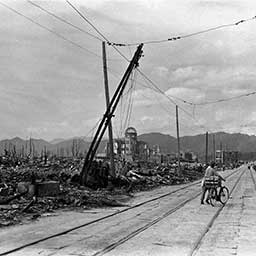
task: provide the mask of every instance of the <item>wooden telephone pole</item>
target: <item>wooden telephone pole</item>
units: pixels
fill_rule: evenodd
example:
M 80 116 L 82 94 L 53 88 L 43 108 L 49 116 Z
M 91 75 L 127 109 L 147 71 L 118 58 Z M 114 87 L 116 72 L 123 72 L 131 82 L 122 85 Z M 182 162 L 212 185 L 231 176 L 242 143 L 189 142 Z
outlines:
M 208 132 L 206 132 L 206 147 L 205 151 L 206 149 L 205 154 L 205 162 L 207 165 L 208 161 Z
M 107 68 L 106 49 L 106 48 L 104 40 L 102 43 L 103 67 L 104 79 L 105 92 L 106 102 L 106 109 L 108 109 L 110 100 L 109 97 L 108 77 Z M 109 143 L 110 159 L 110 175 L 113 177 L 115 177 L 115 172 L 114 153 L 113 140 L 112 123 L 110 119 L 108 126 Z
M 213 160 L 215 163 L 216 159 L 216 154 L 215 141 L 215 134 L 213 134 Z
M 99 124 L 93 139 L 91 143 L 85 158 L 83 167 L 80 176 L 80 182 L 82 185 L 86 185 L 89 181 L 89 172 L 91 169 L 94 157 L 97 151 L 99 145 L 101 141 L 111 119 L 114 115 L 116 109 L 126 85 L 129 79 L 130 75 L 134 68 L 138 67 L 138 62 L 142 55 L 142 52 L 143 44 L 140 44 L 137 48 L 137 49 L 124 74 L 111 99 L 107 108 L 100 123 Z
M 180 141 L 179 132 L 179 128 L 178 113 L 178 107 L 176 104 L 176 123 L 177 135 L 177 139 L 178 155 L 178 174 L 179 176 L 183 173 L 181 171 L 180 158 Z

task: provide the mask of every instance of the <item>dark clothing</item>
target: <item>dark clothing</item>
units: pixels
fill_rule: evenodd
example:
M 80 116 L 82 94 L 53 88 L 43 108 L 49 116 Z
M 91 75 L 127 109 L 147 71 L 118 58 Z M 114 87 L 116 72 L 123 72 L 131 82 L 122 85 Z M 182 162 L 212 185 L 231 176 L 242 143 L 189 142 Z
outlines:
M 201 204 L 203 204 L 204 203 L 205 195 L 208 189 L 208 187 L 207 189 L 204 185 L 202 188 L 201 200 Z

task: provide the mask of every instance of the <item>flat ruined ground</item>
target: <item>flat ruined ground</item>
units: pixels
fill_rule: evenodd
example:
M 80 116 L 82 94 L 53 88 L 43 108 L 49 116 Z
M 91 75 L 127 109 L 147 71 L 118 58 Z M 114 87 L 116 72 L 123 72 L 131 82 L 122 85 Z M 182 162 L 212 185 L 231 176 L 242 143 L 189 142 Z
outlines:
M 129 207 L 165 194 L 178 189 L 188 184 L 184 184 L 182 185 L 164 186 L 153 189 L 153 190 L 138 192 L 132 197 L 123 196 L 117 195 L 117 199 L 122 201 L 127 205 L 122 207 L 108 207 L 85 209 L 75 210 L 56 210 L 55 212 L 43 214 L 42 217 L 32 222 L 30 221 L 23 225 L 16 225 L 3 228 L 0 229 L 0 253 L 8 249 L 25 244 L 30 243 L 36 240 L 59 233 L 71 228 L 82 225 L 85 223 L 104 217 L 110 214 L 116 213 L 120 211 Z
M 133 199 L 133 195 L 139 191 L 146 190 L 152 190 L 163 185 L 169 185 L 177 183 L 188 183 L 193 180 L 197 179 L 202 176 L 202 172 L 196 171 L 187 171 L 182 178 L 177 177 L 172 171 L 167 168 L 157 168 L 149 175 L 140 175 L 138 171 L 130 171 L 128 177 L 124 177 L 125 184 L 120 185 L 120 180 L 114 190 L 102 189 L 95 190 L 85 187 L 75 185 L 70 181 L 72 172 L 68 169 L 63 171 L 59 165 L 57 170 L 50 167 L 46 170 L 42 168 L 36 169 L 24 168 L 0 170 L 0 178 L 6 181 L 10 189 L 10 193 L 9 197 L 12 197 L 19 181 L 29 180 L 32 173 L 36 173 L 38 177 L 44 180 L 51 178 L 56 181 L 60 181 L 61 192 L 58 196 L 50 197 L 39 197 L 36 203 L 31 197 L 26 195 L 13 200 L 8 203 L 0 203 L 0 228 L 4 228 L 13 225 L 25 224 L 36 221 L 41 217 L 47 217 L 56 215 L 60 210 L 67 212 L 70 210 L 81 212 L 93 208 L 120 207 L 125 207 L 128 200 Z M 0 196 L 0 202 L 6 199 L 6 197 Z
M 142 256 L 147 255 L 190 255 L 202 234 L 206 229 L 212 218 L 220 208 L 219 203 L 214 207 L 207 205 L 200 205 L 199 196 L 187 203 L 181 208 L 140 232 L 136 234 L 137 230 L 163 214 L 200 191 L 200 184 L 195 182 L 195 186 L 190 187 L 141 207 L 116 215 L 112 218 L 80 228 L 56 237 L 35 244 L 12 253 L 9 255 L 32 255 L 86 255 L 103 254 L 115 256 L 130 255 Z M 243 173 L 228 202 L 201 241 L 197 249 L 192 255 L 228 255 L 251 256 L 255 255 L 255 240 L 256 236 L 255 221 L 255 202 L 256 196 L 255 185 L 252 181 L 251 174 L 256 179 L 256 172 L 250 172 L 243 167 L 226 181 L 226 185 L 231 189 L 236 183 L 239 177 Z M 106 208 L 85 210 L 80 212 L 60 212 L 55 216 L 40 219 L 32 224 L 11 227 L 0 230 L 0 253 L 7 251 L 72 228 L 122 210 L 124 207 L 110 208 Z M 131 206 L 173 191 L 187 185 L 177 185 L 175 186 L 163 187 L 153 190 L 138 193 L 127 203 Z M 235 171 L 224 171 L 225 176 Z M 115 245 L 109 250 L 105 250 L 111 245 Z M 125 242 L 121 242 L 125 238 L 129 238 Z
M 109 243 L 120 239 L 147 222 L 161 215 L 166 211 L 190 196 L 192 192 L 200 191 L 200 186 L 199 182 L 193 182 L 197 184 L 194 189 L 188 190 L 184 190 L 175 196 L 171 196 L 144 206 L 143 209 L 135 208 L 132 211 L 128 211 L 124 214 L 120 214 L 104 222 L 81 228 L 62 236 L 53 239 L 14 253 L 10 255 L 92 255 L 94 251 Z M 24 225 L 18 225 L 6 228 L 0 230 L 0 253 L 31 243 L 35 241 L 67 230 L 120 211 L 128 207 L 165 194 L 186 186 L 188 184 L 160 187 L 150 191 L 138 192 L 130 200 L 126 202 L 127 206 L 123 207 L 114 207 L 91 209 L 86 209 L 79 211 L 57 211 L 50 216 L 41 218 L 34 222 Z M 197 234 L 214 212 L 214 208 L 206 205 L 200 207 L 198 197 L 183 209 L 161 221 L 156 225 L 133 238 L 127 242 L 128 246 L 123 245 L 110 252 L 113 255 L 136 255 L 130 253 L 131 248 L 141 253 L 140 255 L 145 255 L 145 249 L 149 251 L 153 248 L 151 255 L 158 255 L 160 248 L 163 253 L 172 249 L 173 252 L 188 250 L 191 243 L 190 239 L 192 235 Z M 182 226 L 185 220 L 187 226 Z M 226 171 L 226 175 L 233 171 Z M 199 221 L 204 221 L 198 226 Z M 176 245 L 170 247 L 170 243 Z M 167 229 L 171 229 L 172 233 Z M 181 239 L 182 233 L 184 237 Z M 193 219 L 196 214 L 197 217 Z

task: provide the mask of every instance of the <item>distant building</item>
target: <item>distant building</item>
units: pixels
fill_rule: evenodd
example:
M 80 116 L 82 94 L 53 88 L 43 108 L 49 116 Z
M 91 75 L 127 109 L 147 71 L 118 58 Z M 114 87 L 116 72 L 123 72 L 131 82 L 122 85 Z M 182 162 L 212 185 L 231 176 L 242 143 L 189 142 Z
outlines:
M 142 141 L 138 141 L 137 137 L 137 133 L 136 129 L 132 127 L 128 127 L 125 132 L 125 137 L 122 139 L 115 139 L 113 143 L 114 145 L 114 153 L 116 157 L 119 157 L 128 161 L 140 160 L 147 161 L 150 155 L 150 149 L 147 143 Z M 109 157 L 109 144 L 108 142 L 106 149 L 107 154 Z
M 137 145 L 138 147 L 138 159 L 144 161 L 148 161 L 149 159 L 151 150 L 150 149 L 147 143 L 143 141 L 138 141 Z
M 159 145 L 153 145 L 152 150 L 152 155 L 160 155 L 161 152 L 160 147 Z
M 132 127 L 128 127 L 125 132 L 125 154 L 128 159 L 135 160 L 135 159 L 138 155 L 138 148 L 137 133 L 136 129 Z
M 215 159 L 216 163 L 226 164 L 230 164 L 238 162 L 238 158 L 239 152 L 237 151 L 228 151 L 220 150 L 216 150 L 216 154 L 214 155 L 216 155 Z
M 185 160 L 190 161 L 196 161 L 197 159 L 197 157 L 195 153 L 190 151 L 191 152 L 185 152 L 184 157 Z
M 150 162 L 153 162 L 157 164 L 160 164 L 162 160 L 161 159 L 161 153 L 160 146 L 158 145 L 153 145 L 151 150 L 150 151 L 150 156 L 149 158 Z
M 191 152 L 185 152 L 184 156 L 185 160 L 192 161 L 193 160 L 193 156 Z

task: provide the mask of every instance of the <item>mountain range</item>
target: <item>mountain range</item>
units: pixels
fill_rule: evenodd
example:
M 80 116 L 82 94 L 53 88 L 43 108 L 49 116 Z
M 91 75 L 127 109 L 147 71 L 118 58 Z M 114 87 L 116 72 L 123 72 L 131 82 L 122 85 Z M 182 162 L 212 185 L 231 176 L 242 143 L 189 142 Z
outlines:
M 244 158 L 248 159 L 256 157 L 256 135 L 250 135 L 238 133 L 234 133 L 216 132 L 218 133 L 208 134 L 208 154 L 213 156 L 214 148 L 216 150 L 221 149 L 226 150 L 237 151 L 241 153 L 241 155 L 245 156 Z M 162 152 L 164 153 L 177 152 L 177 139 L 172 136 L 159 133 L 149 133 L 138 136 L 139 140 L 145 141 L 151 146 L 155 144 L 159 145 Z M 182 151 L 191 151 L 197 154 L 201 158 L 205 156 L 206 144 L 206 134 L 200 134 L 193 136 L 186 136 L 180 137 L 180 147 Z M 254 152 L 255 154 L 249 154 Z
M 39 154 L 46 149 L 49 151 L 56 153 L 62 151 L 62 154 L 67 154 L 71 155 L 73 151 L 85 152 L 90 147 L 90 139 L 85 137 L 76 137 L 68 139 L 64 139 L 60 138 L 49 141 L 38 139 L 24 140 L 16 136 L 15 138 L 2 140 L 0 142 L 0 153 L 5 151 L 3 149 L 12 150 L 15 148 L 16 152 L 21 152 L 21 150 L 28 153 L 31 147 Z M 238 133 L 233 133 L 233 134 L 222 132 L 211 134 L 209 134 L 208 141 L 208 149 L 209 155 L 213 154 L 214 143 L 213 142 L 213 137 L 215 137 L 215 150 L 222 148 L 222 149 L 238 151 L 242 153 L 256 152 L 256 136 Z M 162 153 L 172 153 L 177 151 L 177 141 L 175 137 L 169 135 L 158 133 L 149 133 L 145 134 L 138 135 L 138 140 L 148 143 L 151 148 L 154 145 L 159 145 L 160 149 Z M 193 136 L 185 136 L 180 138 L 181 151 L 192 151 L 202 157 L 205 153 L 206 137 L 205 133 Z M 100 144 L 98 152 L 103 152 L 107 141 L 105 138 Z

